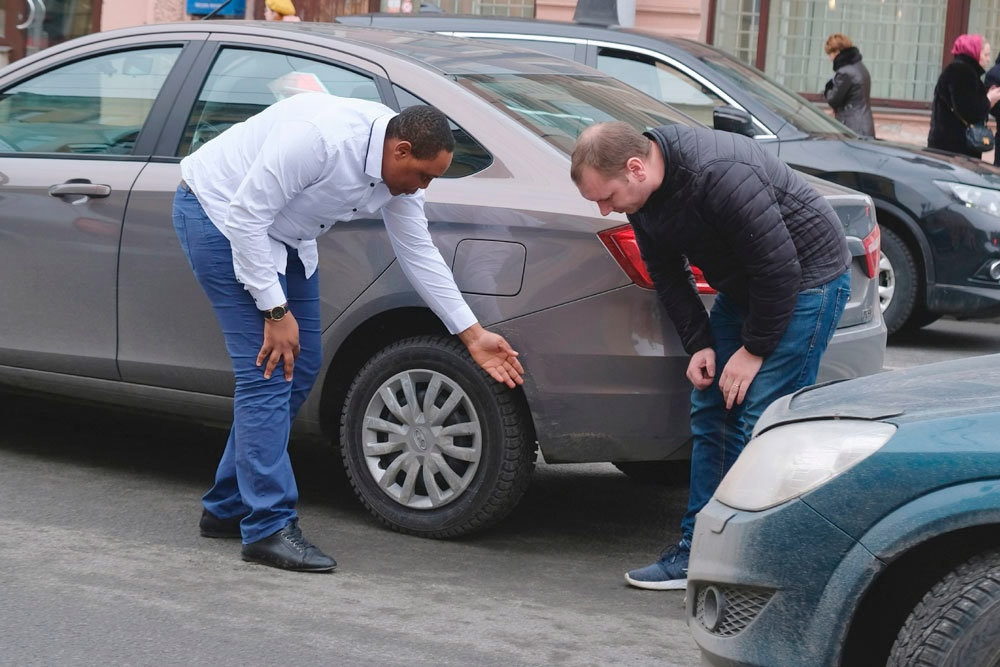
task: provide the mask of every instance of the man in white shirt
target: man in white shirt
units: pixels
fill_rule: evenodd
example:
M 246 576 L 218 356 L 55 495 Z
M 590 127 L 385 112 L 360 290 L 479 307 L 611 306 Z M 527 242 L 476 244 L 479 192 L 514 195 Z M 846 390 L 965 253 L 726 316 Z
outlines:
M 381 213 L 396 256 L 412 285 L 450 331 L 464 342 L 474 360 L 497 380 L 512 388 L 522 383 L 523 368 L 505 338 L 483 329 L 463 298 L 429 234 L 423 208 L 423 189 L 450 166 L 455 144 L 446 116 L 430 106 L 414 106 L 398 114 L 382 104 L 307 92 L 279 102 L 227 130 L 181 161 L 182 180 L 174 199 L 174 225 L 183 248 L 220 321 L 235 372 L 234 421 L 212 488 L 204 495 L 200 532 L 206 537 L 243 537 L 242 559 L 297 571 L 332 571 L 337 563 L 304 538 L 296 522 L 297 489 L 287 453 L 290 426 L 319 372 L 322 354 L 316 238 L 337 222 Z

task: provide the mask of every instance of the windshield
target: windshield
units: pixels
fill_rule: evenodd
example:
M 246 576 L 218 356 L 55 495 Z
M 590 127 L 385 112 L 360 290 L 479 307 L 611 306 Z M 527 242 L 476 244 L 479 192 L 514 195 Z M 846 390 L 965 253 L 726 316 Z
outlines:
M 532 130 L 540 137 L 567 154 L 571 152 L 578 136 L 588 126 L 598 122 L 618 120 L 626 122 L 641 131 L 654 127 L 673 124 L 698 125 L 698 123 L 639 91 L 610 77 L 585 77 L 550 74 L 477 74 L 460 76 L 458 82 Z
M 767 77 L 757 70 L 729 57 L 719 54 L 712 54 L 700 58 L 705 64 L 722 74 L 754 96 L 758 101 L 788 123 L 804 132 L 812 134 L 829 134 L 852 137 L 856 136 L 852 131 L 818 109 L 809 101 Z M 775 131 L 781 128 L 770 128 Z

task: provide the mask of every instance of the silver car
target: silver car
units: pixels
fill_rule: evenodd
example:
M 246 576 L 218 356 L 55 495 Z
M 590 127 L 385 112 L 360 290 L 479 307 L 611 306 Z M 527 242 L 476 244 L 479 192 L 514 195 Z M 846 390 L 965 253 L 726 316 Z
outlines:
M 584 66 L 516 48 L 440 36 L 322 24 L 275 24 L 214 21 L 138 27 L 102 33 L 61 44 L 0 70 L 0 310 L 6 318 L 0 342 L 0 383 L 20 391 L 35 391 L 223 424 L 231 420 L 233 377 L 214 315 L 183 257 L 171 224 L 171 200 L 179 179 L 178 161 L 206 141 L 284 96 L 310 89 L 380 101 L 396 109 L 423 102 L 440 107 L 452 120 L 458 148 L 450 172 L 427 190 L 427 212 L 435 240 L 481 323 L 503 334 L 519 352 L 528 372 L 523 388 L 509 391 L 484 375 L 408 286 L 379 220 L 340 222 L 320 242 L 325 368 L 295 424 L 296 433 L 339 446 L 349 478 L 363 504 L 383 523 L 408 534 L 454 537 L 491 525 L 512 510 L 525 491 L 539 447 L 548 463 L 611 461 L 633 474 L 659 473 L 687 457 L 689 386 L 685 378 L 686 356 L 655 299 L 624 216 L 601 217 L 595 205 L 581 198 L 569 178 L 569 152 L 580 129 L 596 121 L 620 119 L 639 127 L 696 122 L 609 76 Z M 879 372 L 886 340 L 877 300 L 878 231 L 868 196 L 816 181 L 843 219 L 854 255 L 852 298 L 822 368 L 823 380 Z

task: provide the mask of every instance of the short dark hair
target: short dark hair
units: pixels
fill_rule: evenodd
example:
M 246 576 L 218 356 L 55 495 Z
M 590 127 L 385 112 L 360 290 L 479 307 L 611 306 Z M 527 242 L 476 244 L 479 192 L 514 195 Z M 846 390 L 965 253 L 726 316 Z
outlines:
M 417 105 L 408 107 L 389 120 L 386 131 L 386 137 L 408 141 L 411 145 L 412 155 L 419 160 L 432 160 L 442 151 L 453 153 L 455 148 L 455 141 L 447 118 L 440 110 L 428 105 Z

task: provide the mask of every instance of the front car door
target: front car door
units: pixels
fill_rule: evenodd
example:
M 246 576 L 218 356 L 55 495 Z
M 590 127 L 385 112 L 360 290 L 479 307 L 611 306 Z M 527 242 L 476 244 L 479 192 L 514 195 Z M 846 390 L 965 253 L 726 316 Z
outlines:
M 21 368 L 108 379 L 117 379 L 117 280 L 121 229 L 131 187 L 149 159 L 149 150 L 158 128 L 146 127 L 154 104 L 185 48 L 179 43 L 149 47 L 138 40 L 110 51 L 92 51 L 68 62 L 57 55 L 12 72 L 0 81 L 0 265 L 6 278 L 0 294 L 0 311 L 5 313 L 4 335 L 0 337 L 0 367 Z

